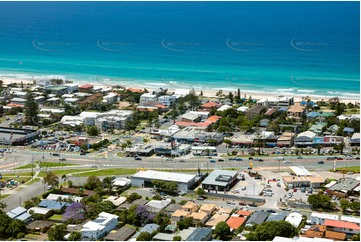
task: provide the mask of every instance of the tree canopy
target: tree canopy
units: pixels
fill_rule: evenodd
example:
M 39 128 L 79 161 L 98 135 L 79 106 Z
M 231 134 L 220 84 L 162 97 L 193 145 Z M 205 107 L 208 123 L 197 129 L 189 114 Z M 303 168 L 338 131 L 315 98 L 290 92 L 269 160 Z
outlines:
M 293 225 L 288 222 L 282 220 L 280 221 L 274 221 L 264 222 L 257 226 L 257 227 L 254 232 L 252 232 L 248 235 L 247 239 L 249 240 L 256 241 L 272 241 L 276 236 L 280 236 L 284 237 L 291 238 L 297 235 L 298 235 L 298 231 Z
M 215 235 L 219 237 L 221 240 L 225 240 L 227 236 L 229 236 L 231 232 L 230 229 L 229 225 L 226 222 L 222 221 L 220 222 L 216 225 L 216 226 L 214 231 Z
M 317 209 L 318 208 L 333 209 L 335 206 L 333 202 L 332 202 L 330 197 L 326 195 L 322 194 L 313 194 L 308 197 L 307 201 L 312 207 L 313 208 Z

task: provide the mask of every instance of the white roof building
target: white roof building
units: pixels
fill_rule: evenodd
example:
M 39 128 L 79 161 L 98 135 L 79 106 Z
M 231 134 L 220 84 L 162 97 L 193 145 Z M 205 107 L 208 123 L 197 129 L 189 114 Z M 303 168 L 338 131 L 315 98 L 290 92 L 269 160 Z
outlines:
M 232 106 L 228 105 L 222 105 L 221 107 L 216 110 L 219 111 L 224 111 L 232 108 Z
M 326 219 L 331 220 L 339 220 L 339 216 L 338 215 L 322 213 L 314 212 L 312 212 L 311 215 L 311 222 L 312 224 L 316 224 L 323 225 Z
M 152 200 L 150 201 L 145 205 L 147 209 L 149 212 L 153 212 L 157 213 L 158 212 L 167 206 L 171 203 L 171 199 L 168 199 L 164 200 Z
M 285 221 L 289 222 L 290 223 L 296 228 L 301 224 L 302 220 L 302 216 L 301 214 L 296 212 L 294 212 L 290 213 L 286 218 Z
M 237 111 L 244 112 L 245 112 L 250 108 L 245 106 L 239 106 L 241 107 L 237 108 Z
M 51 209 L 39 207 L 33 207 L 29 209 L 28 210 L 28 211 L 31 215 L 31 213 L 43 215 L 46 215 L 51 211 L 53 210 Z
M 46 199 L 56 201 L 60 198 L 64 200 L 65 199 L 69 199 L 69 198 L 73 200 L 75 202 L 79 202 L 84 198 L 77 196 L 64 195 L 56 194 L 52 194 L 52 193 L 48 195 Z
M 355 224 L 360 225 L 360 219 L 359 217 L 347 216 L 341 215 L 341 216 L 340 220 L 343 221 L 351 222 L 352 223 L 357 223 Z
M 291 166 L 289 167 L 296 176 L 310 176 L 312 175 L 305 167 L 301 166 Z
M 127 185 L 131 184 L 131 180 L 126 178 L 117 178 L 113 180 L 112 183 L 113 186 L 123 187 Z
M 83 118 L 78 116 L 70 116 L 66 115 L 64 116 L 63 116 L 60 122 L 61 124 L 66 125 L 74 126 L 81 125 L 83 122 Z
M 189 94 L 190 92 L 190 90 L 186 89 L 176 89 L 173 95 L 174 96 L 178 97 L 177 98 L 185 96 Z
M 109 197 L 105 199 L 105 201 L 109 201 L 113 203 L 116 206 L 118 206 L 124 203 L 127 199 L 126 197 L 121 197 L 123 196 L 117 197 L 119 196 L 109 196 Z
M 81 230 L 82 236 L 85 238 L 94 239 L 92 240 L 97 240 L 105 235 L 115 228 L 118 223 L 118 217 L 119 216 L 104 212 L 101 212 L 98 216 L 98 218 L 94 220 L 88 222 L 84 224 L 82 229 Z

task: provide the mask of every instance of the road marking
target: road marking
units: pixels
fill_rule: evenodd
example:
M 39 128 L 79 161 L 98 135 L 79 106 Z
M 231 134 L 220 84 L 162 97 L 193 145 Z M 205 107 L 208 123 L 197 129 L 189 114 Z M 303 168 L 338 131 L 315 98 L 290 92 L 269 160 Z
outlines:
M 4 168 L 16 165 L 17 164 L 15 161 L 14 163 L 10 163 L 2 166 L 0 166 L 1 169 Z

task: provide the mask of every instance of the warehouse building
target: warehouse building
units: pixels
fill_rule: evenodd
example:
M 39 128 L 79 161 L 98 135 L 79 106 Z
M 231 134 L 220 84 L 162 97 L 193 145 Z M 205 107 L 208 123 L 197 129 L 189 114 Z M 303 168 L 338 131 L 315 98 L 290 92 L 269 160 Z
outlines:
M 0 127 L 0 144 L 3 145 L 25 145 L 35 139 L 38 138 L 40 132 L 36 130 L 30 129 L 9 128 L 5 127 Z
M 187 192 L 189 190 L 194 186 L 196 178 L 196 175 L 168 172 L 164 172 L 152 170 L 146 170 L 144 171 L 140 171 L 135 174 L 131 176 L 131 183 L 133 186 L 144 187 L 153 187 L 152 181 L 157 180 L 171 182 L 177 182 L 179 191 Z
M 237 180 L 237 172 L 235 171 L 221 170 L 216 169 L 210 174 L 208 176 L 202 183 L 202 188 L 209 191 L 211 190 L 218 191 L 228 191 L 236 184 Z

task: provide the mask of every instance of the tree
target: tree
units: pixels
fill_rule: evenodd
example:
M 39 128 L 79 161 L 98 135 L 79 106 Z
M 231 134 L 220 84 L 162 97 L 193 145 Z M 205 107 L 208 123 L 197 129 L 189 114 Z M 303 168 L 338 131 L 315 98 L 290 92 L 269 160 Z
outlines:
M 200 197 L 205 195 L 206 193 L 202 188 L 198 188 L 195 193 Z
M 74 202 L 68 206 L 65 211 L 62 218 L 63 220 L 64 221 L 72 223 L 77 223 L 83 220 L 85 216 L 86 209 L 84 204 L 78 202 Z
M 7 206 L 7 204 L 3 202 L 0 202 L 0 209 L 1 211 L 5 209 Z
M 192 226 L 193 226 L 194 222 L 193 223 L 193 218 L 191 217 L 187 217 L 183 219 L 182 218 L 179 222 L 178 220 L 178 226 L 179 230 L 187 229 L 188 228 Z
M 182 240 L 181 236 L 174 236 L 172 240 L 173 241 L 181 241 Z
M 0 225 L 1 223 L 0 230 L 0 238 L 4 238 L 4 239 L 9 237 L 6 231 L 12 221 L 12 220 L 8 215 L 1 211 L 0 214 Z
M 151 241 L 152 238 L 151 237 L 150 233 L 146 232 L 141 232 L 137 238 L 136 237 L 136 241 Z
M 222 221 L 220 222 L 216 225 L 216 226 L 214 231 L 215 235 L 219 237 L 221 240 L 225 240 L 228 235 L 229 237 L 231 230 L 230 232 L 230 228 L 229 226 L 226 222 Z
M 350 208 L 355 211 L 359 211 L 360 209 L 360 202 L 359 201 L 355 201 L 350 204 Z
M 64 240 L 63 238 L 66 234 L 66 225 L 64 224 L 59 224 L 61 225 L 56 225 L 50 228 L 47 233 L 48 235 L 48 239 L 51 241 L 59 241 Z
M 352 240 L 353 241 L 360 241 L 360 233 L 359 233 L 355 235 L 353 235 Z
M 82 234 L 78 231 L 75 231 L 71 232 L 69 236 L 68 241 L 78 241 L 82 238 Z
M 32 198 L 26 201 L 25 201 L 24 205 L 25 203 L 24 207 L 27 209 L 29 209 L 29 208 L 37 206 L 40 202 L 41 200 L 37 197 L 32 197 Z
M 9 225 L 6 230 L 6 233 L 13 238 L 17 238 L 17 239 L 21 238 L 25 236 L 26 228 L 24 222 L 21 221 L 16 219 L 12 219 L 12 221 Z
M 143 205 L 141 205 L 137 207 L 135 211 L 136 215 L 143 225 L 147 224 L 153 221 L 155 215 L 147 211 L 146 207 Z
M 331 199 L 329 196 L 322 194 L 313 194 L 315 195 L 310 195 L 307 200 L 307 202 L 313 207 L 311 208 L 318 209 L 318 208 L 333 209 L 334 207 L 334 203 L 332 203 Z
M 51 186 L 58 186 L 59 184 L 59 179 L 57 175 L 51 171 L 49 171 L 44 178 L 43 183 L 46 183 Z
M 347 210 L 350 206 L 351 205 L 350 201 L 344 198 L 343 197 L 340 201 L 340 206 L 342 210 L 343 211 Z
M 101 187 L 102 185 L 101 181 L 100 180 L 97 176 L 96 176 L 93 175 L 88 177 L 85 184 L 84 185 L 85 189 L 93 190 L 98 187 Z
M 157 213 L 153 220 L 155 221 L 153 222 L 157 224 L 161 227 L 158 228 L 159 232 L 165 232 L 165 228 L 167 227 L 170 222 L 170 219 L 165 213 L 161 212 L 159 213 Z
M 251 232 L 249 237 L 247 237 L 248 240 L 265 241 L 272 241 L 276 236 L 280 236 L 284 237 L 291 238 L 299 234 L 297 230 L 293 225 L 288 222 L 282 220 L 280 221 L 274 221 L 264 222 L 257 226 L 257 227 L 254 232 Z
M 229 92 L 228 98 L 229 98 L 231 104 L 233 104 L 234 100 L 234 96 L 232 92 Z
M 112 187 L 112 182 L 114 179 L 114 177 L 105 177 L 103 180 L 103 187 L 107 189 L 108 191 L 109 193 Z
M 88 135 L 91 136 L 97 136 L 99 133 L 99 129 L 95 126 L 90 126 L 87 131 Z
M 142 196 L 136 193 L 131 193 L 131 194 L 127 196 L 127 202 L 130 203 L 131 203 L 136 200 L 142 198 Z
M 27 92 L 26 96 L 25 97 L 26 101 L 24 106 L 25 110 L 24 112 L 25 118 L 25 123 L 27 124 L 34 125 L 38 125 L 38 119 L 39 109 L 38 105 L 35 100 L 32 92 Z

